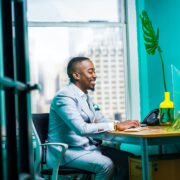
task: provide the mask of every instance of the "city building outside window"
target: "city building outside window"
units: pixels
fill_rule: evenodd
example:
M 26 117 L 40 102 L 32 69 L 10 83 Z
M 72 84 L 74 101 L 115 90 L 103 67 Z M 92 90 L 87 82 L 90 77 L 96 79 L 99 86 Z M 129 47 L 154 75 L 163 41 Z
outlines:
M 93 101 L 100 106 L 102 113 L 111 119 L 115 119 L 119 120 L 127 118 L 128 91 L 127 80 L 127 69 L 126 40 L 125 5 L 123 0 L 68 0 L 28 0 L 27 9 L 28 7 L 28 22 L 29 26 L 28 30 L 29 38 L 31 81 L 41 84 L 42 89 L 38 92 L 32 92 L 32 112 L 34 113 L 49 112 L 49 109 L 51 101 L 56 92 L 69 82 L 66 72 L 66 67 L 69 60 L 75 56 L 81 56 L 90 57 L 94 62 L 96 70 L 97 78 L 95 91 L 89 93 L 93 97 Z

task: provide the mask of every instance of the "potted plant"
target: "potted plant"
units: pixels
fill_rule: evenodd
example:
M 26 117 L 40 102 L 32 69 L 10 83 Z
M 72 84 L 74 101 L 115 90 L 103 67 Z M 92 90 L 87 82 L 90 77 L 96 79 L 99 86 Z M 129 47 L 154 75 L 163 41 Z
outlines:
M 141 19 L 143 33 L 144 41 L 146 52 L 150 55 L 154 55 L 156 52 L 157 51 L 160 57 L 161 64 L 162 68 L 163 82 L 164 87 L 165 97 L 164 101 L 160 104 L 160 124 L 163 125 L 170 125 L 173 123 L 174 115 L 174 105 L 172 101 L 170 99 L 170 94 L 167 90 L 165 73 L 164 66 L 164 61 L 162 55 L 162 51 L 159 44 L 159 29 L 158 27 L 156 33 L 153 28 L 152 24 L 146 11 L 144 9 L 140 15 L 140 19 Z

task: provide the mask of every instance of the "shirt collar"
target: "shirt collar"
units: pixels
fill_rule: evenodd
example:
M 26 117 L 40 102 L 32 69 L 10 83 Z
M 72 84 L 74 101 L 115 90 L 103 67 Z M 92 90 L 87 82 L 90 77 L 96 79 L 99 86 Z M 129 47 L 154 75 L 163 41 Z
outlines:
M 73 88 L 80 97 L 84 97 L 88 95 L 86 94 L 78 87 L 73 83 L 69 83 L 71 84 Z

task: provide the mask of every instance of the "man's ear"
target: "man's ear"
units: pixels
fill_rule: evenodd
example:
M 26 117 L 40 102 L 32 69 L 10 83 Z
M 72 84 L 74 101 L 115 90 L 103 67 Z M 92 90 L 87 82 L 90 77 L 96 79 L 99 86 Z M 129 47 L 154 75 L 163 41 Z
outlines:
M 75 80 L 79 80 L 80 78 L 80 74 L 76 72 L 75 71 L 72 75 Z

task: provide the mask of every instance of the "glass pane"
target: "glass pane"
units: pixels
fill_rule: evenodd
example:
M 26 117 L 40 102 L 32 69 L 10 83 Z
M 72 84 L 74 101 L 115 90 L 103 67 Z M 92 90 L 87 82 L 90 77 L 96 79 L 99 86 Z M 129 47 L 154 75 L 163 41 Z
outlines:
M 125 118 L 125 113 L 126 109 L 125 104 L 125 94 L 124 67 L 124 59 L 123 34 L 123 30 L 119 28 L 63 28 L 65 27 L 57 28 L 50 27 L 46 28 L 29 27 L 30 52 L 31 74 L 31 81 L 39 83 L 43 86 L 40 92 L 33 92 L 32 99 L 32 108 L 33 112 L 48 112 L 51 99 L 52 99 L 56 91 L 66 84 L 67 84 L 68 80 L 66 73 L 66 68 L 68 60 L 73 56 L 86 56 L 91 58 L 94 62 L 96 70 L 97 76 L 96 90 L 92 94 L 95 103 L 99 104 L 103 113 L 111 118 Z
M 180 82 L 179 84 L 180 80 L 180 70 L 179 70 L 174 66 L 172 65 L 171 67 L 172 75 L 173 91 L 173 96 L 174 106 L 174 110 L 175 120 L 178 119 L 180 120 Z
M 119 0 L 28 0 L 28 20 L 31 21 L 46 21 L 44 22 L 51 21 L 110 21 L 117 22 L 120 18 L 118 14 L 118 6 L 119 8 L 120 12 L 122 7 L 117 5 L 119 5 L 118 1 L 121 1 Z

